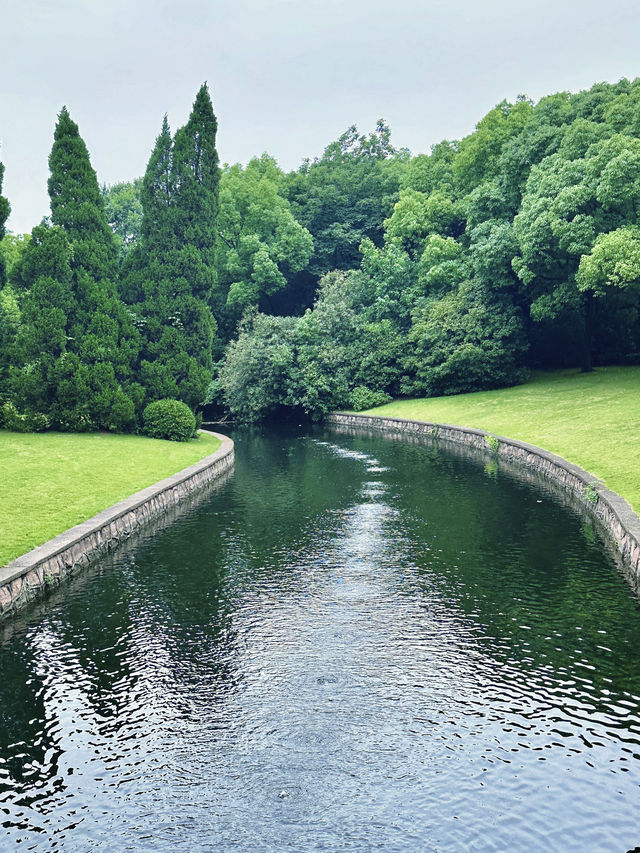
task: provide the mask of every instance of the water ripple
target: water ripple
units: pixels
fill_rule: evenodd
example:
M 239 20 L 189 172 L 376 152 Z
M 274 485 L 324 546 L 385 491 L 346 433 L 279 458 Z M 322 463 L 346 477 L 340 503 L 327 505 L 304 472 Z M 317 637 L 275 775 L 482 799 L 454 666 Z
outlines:
M 638 606 L 582 521 L 541 493 L 425 447 L 361 438 L 342 439 L 239 435 L 236 475 L 216 496 L 177 525 L 108 560 L 52 598 L 40 611 L 17 621 L 0 647 L 0 796 L 2 849 L 44 851 L 273 851 L 290 850 L 399 851 L 601 851 L 630 849 L 640 841 L 635 816 L 640 780 L 640 622 Z

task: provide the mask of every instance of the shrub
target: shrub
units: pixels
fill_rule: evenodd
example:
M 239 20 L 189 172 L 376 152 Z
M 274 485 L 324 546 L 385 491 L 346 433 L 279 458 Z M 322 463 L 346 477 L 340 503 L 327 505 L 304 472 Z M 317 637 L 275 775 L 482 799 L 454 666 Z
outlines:
M 28 411 L 25 413 L 20 413 L 12 402 L 7 401 L 0 406 L 0 427 L 10 431 L 25 433 L 28 432 L 39 432 L 46 431 L 50 426 L 49 418 L 44 414 L 38 412 Z
M 358 411 L 369 409 L 382 405 L 391 401 L 391 397 L 383 391 L 378 391 L 372 390 L 364 386 L 358 386 L 352 390 L 350 397 L 351 399 L 351 406 L 353 410 Z
M 143 413 L 143 432 L 150 437 L 178 441 L 187 441 L 196 435 L 196 420 L 192 411 L 185 403 L 172 399 L 164 399 L 153 402 L 146 406 Z

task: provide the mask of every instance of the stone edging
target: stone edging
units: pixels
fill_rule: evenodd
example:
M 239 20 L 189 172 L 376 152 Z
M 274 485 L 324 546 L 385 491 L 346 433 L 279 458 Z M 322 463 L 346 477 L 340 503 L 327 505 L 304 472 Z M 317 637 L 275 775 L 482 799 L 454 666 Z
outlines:
M 0 619 L 14 613 L 39 596 L 48 588 L 58 584 L 61 578 L 88 565 L 149 520 L 181 501 L 193 492 L 218 478 L 234 465 L 234 442 L 222 434 L 207 432 L 221 440 L 221 446 L 217 451 L 185 469 L 146 488 L 102 511 L 91 518 L 71 528 L 0 568 Z
M 401 418 L 363 415 L 338 412 L 326 416 L 325 423 L 355 428 L 368 427 L 388 433 L 422 435 L 433 440 L 440 440 L 492 455 L 498 460 L 533 470 L 554 481 L 577 498 L 590 515 L 596 518 L 615 545 L 624 569 L 636 590 L 640 582 L 640 518 L 620 495 L 604 487 L 600 480 L 580 467 L 539 447 L 477 429 Z

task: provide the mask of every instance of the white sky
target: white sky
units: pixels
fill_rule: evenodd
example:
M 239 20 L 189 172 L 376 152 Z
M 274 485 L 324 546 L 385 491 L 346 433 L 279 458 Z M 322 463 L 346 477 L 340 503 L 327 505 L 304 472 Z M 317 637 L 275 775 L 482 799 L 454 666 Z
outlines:
M 586 89 L 597 81 L 640 76 L 640 2 L 631 0 L 309 0 L 0 0 L 0 158 L 6 167 L 3 191 L 14 209 L 8 224 L 14 232 L 28 231 L 48 212 L 47 165 L 57 113 L 65 103 L 87 144 L 100 182 L 112 183 L 142 175 L 165 111 L 173 131 L 185 122 L 200 83 L 208 80 L 219 124 L 218 148 L 222 162 L 245 161 L 266 150 L 287 170 L 296 168 L 305 156 L 316 156 L 349 125 L 356 123 L 362 133 L 371 131 L 380 116 L 391 125 L 393 143 L 419 153 L 444 138 L 461 138 L 495 103 L 524 93 L 536 99 L 553 91 Z

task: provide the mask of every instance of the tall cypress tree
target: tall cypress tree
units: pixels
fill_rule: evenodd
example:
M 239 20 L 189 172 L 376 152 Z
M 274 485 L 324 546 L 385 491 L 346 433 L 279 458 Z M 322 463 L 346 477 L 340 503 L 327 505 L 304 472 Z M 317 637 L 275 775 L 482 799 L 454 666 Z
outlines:
M 130 303 L 139 319 L 144 341 L 140 370 L 140 377 L 149 401 L 166 397 L 182 400 L 194 409 L 203 401 L 212 373 L 212 343 L 216 328 L 208 303 L 214 280 L 213 266 L 219 175 L 216 141 L 217 124 L 207 86 L 203 85 L 198 93 L 187 124 L 177 132 L 173 143 L 166 117 L 150 158 L 143 182 L 142 202 L 143 206 L 142 238 L 123 269 L 122 292 L 126 301 Z
M 106 218 L 104 203 L 95 172 L 91 165 L 87 148 L 79 133 L 78 125 L 73 122 L 66 107 L 62 107 L 54 134 L 54 142 L 49 159 L 50 174 L 48 185 L 51 207 L 51 220 L 53 224 L 63 227 L 74 249 L 74 268 L 87 273 L 96 281 L 115 282 L 118 267 L 116 243 Z M 115 290 L 112 284 L 105 289 Z
M 15 343 L 12 384 L 16 406 L 46 415 L 52 425 L 59 429 L 82 430 L 98 429 L 125 430 L 136 426 L 136 404 L 142 401 L 142 389 L 134 383 L 134 366 L 139 348 L 139 335 L 130 316 L 116 294 L 117 248 L 106 219 L 102 197 L 86 146 L 67 110 L 63 107 L 56 128 L 49 162 L 51 175 L 48 184 L 51 201 L 51 225 L 44 223 L 34 229 L 32 239 L 16 272 L 16 281 L 22 288 L 23 324 Z
M 168 120 L 165 113 L 160 133 L 156 140 L 143 180 L 141 198 L 143 207 L 142 234 L 147 252 L 165 251 L 173 242 L 173 230 L 171 226 L 170 209 L 172 202 L 172 180 L 173 146 Z
M 168 121 L 165 114 L 160 133 L 156 139 L 142 183 L 141 198 L 143 213 L 140 238 L 123 262 L 120 277 L 120 294 L 125 303 L 135 307 L 139 327 L 143 330 L 143 340 L 149 339 L 149 316 L 158 312 L 151 310 L 158 291 L 158 282 L 162 277 L 162 259 L 172 246 L 174 241 L 171 219 L 171 168 L 173 157 L 173 144 Z M 142 351 L 143 360 L 148 357 L 148 352 Z
M 0 405 L 4 394 L 9 364 L 9 345 L 13 335 L 14 327 L 17 323 L 13 322 L 11 307 L 17 314 L 17 306 L 11 292 L 2 292 L 6 281 L 6 263 L 3 255 L 0 251 L 0 396 Z M 4 164 L 0 161 L 0 242 L 5 235 L 5 224 L 9 214 L 10 208 L 7 198 L 2 195 L 2 186 L 4 174 Z M 0 422 L 2 417 L 0 413 Z
M 63 228 L 51 226 L 45 222 L 33 229 L 30 240 L 12 275 L 12 281 L 20 297 L 21 309 L 21 321 L 10 350 L 11 361 L 10 388 L 15 406 L 28 420 L 36 415 L 43 416 L 53 426 L 63 428 L 68 424 L 80 429 L 87 421 L 86 403 L 88 395 L 87 370 L 71 352 L 70 322 L 76 312 L 76 302 L 73 291 L 73 275 L 71 267 L 73 251 Z M 69 374 L 63 388 L 59 387 L 62 373 Z
M 219 162 L 216 146 L 217 122 L 207 87 L 204 83 L 198 92 L 187 124 L 176 132 L 171 173 L 175 235 L 179 244 L 191 244 L 198 250 L 205 265 L 212 266 L 215 243 L 216 222 L 218 210 Z
M 0 161 L 0 241 L 5 237 L 5 224 L 10 212 L 10 206 L 7 198 L 2 195 L 2 187 L 4 175 L 4 164 Z M 0 290 L 4 286 L 6 279 L 6 272 L 4 259 L 1 253 L 0 256 Z

